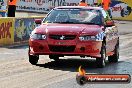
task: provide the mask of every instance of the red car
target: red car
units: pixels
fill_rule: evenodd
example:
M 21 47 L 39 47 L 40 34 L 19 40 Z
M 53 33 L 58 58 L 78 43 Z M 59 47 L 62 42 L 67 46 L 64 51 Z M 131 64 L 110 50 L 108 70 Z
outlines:
M 98 67 L 104 67 L 105 65 L 107 55 L 108 57 L 108 61 L 111 62 L 118 62 L 119 56 L 119 39 L 118 32 L 117 28 L 112 20 L 109 16 L 103 9 L 104 8 L 94 7 L 73 6 L 64 6 L 62 7 L 57 7 L 50 11 L 46 17 L 45 17 L 42 22 L 39 18 L 35 20 L 36 24 L 40 24 L 40 26 L 36 27 L 32 32 L 29 41 L 29 62 L 34 65 L 37 64 L 37 63 L 39 59 L 39 55 L 49 55 L 49 59 L 59 60 L 59 57 L 68 56 L 77 56 L 86 57 L 84 56 L 96 58 L 97 66 Z

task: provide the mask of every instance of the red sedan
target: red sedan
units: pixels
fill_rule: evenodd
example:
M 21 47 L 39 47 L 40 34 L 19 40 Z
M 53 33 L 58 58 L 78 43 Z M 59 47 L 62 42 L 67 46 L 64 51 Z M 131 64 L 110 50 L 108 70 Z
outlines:
M 97 66 L 98 67 L 104 67 L 105 65 L 107 55 L 108 57 L 108 61 L 111 62 L 118 62 L 119 56 L 119 39 L 118 32 L 117 28 L 112 20 L 109 16 L 103 9 L 104 8 L 94 7 L 73 6 L 64 6 L 62 7 L 57 7 L 50 11 L 46 17 L 42 21 L 38 19 L 35 20 L 36 24 L 40 24 L 40 26 L 36 27 L 32 32 L 29 41 L 29 62 L 34 65 L 37 64 L 37 63 L 39 59 L 39 55 L 49 55 L 49 59 L 59 60 L 59 57 L 68 56 L 79 56 L 83 57 L 87 56 L 88 57 L 92 57 L 96 58 Z

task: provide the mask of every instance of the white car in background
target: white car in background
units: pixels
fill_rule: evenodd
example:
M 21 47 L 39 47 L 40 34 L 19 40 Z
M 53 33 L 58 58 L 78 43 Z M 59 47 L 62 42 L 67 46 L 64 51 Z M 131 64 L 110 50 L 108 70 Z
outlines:
M 132 10 L 130 6 L 129 7 L 126 3 L 119 1 L 112 1 L 112 3 L 110 7 L 110 12 L 111 10 L 112 17 L 122 17 L 129 16 L 130 15 Z

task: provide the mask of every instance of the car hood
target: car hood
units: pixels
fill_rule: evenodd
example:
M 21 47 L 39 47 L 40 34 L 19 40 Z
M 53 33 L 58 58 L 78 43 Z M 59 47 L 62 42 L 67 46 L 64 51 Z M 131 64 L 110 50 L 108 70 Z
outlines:
M 74 34 L 72 35 L 77 34 L 85 34 L 94 35 L 98 34 L 101 30 L 101 27 L 97 25 L 93 25 L 81 24 L 43 24 L 41 25 L 34 30 L 38 33 L 54 34 Z

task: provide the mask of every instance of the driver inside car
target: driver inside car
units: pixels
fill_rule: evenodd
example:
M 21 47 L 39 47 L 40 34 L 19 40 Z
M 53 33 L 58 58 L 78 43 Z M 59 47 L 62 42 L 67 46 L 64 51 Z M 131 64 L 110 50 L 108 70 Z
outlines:
M 55 22 L 65 22 L 69 21 L 69 17 L 65 14 L 61 14 L 63 13 L 59 14 L 58 14 L 55 19 Z

